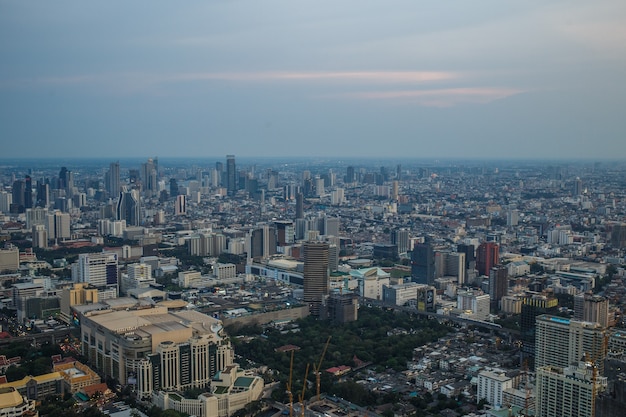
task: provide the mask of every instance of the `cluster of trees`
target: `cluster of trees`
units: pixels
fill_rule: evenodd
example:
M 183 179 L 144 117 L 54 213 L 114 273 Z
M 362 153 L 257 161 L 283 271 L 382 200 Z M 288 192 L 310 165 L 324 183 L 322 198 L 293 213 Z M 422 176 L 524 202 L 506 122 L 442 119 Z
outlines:
M 343 324 L 335 324 L 310 317 L 297 321 L 298 330 L 294 332 L 281 332 L 275 329 L 262 329 L 256 326 L 230 330 L 229 334 L 239 334 L 258 335 L 263 331 L 263 337 L 257 337 L 248 342 L 242 342 L 237 339 L 233 341 L 237 353 L 258 363 L 266 365 L 274 371 L 273 377 L 281 381 L 284 387 L 274 391 L 275 399 L 283 402 L 288 401 L 284 393 L 289 374 L 291 354 L 275 351 L 278 347 L 291 344 L 300 347 L 294 354 L 292 385 L 292 392 L 300 391 L 304 383 L 304 374 L 308 363 L 310 370 L 307 380 L 314 384 L 315 378 L 311 369 L 318 364 L 328 337 L 332 336 L 321 367 L 321 392 L 338 395 L 357 404 L 372 405 L 379 403 L 380 399 L 359 385 L 351 382 L 337 383 L 331 375 L 323 370 L 335 366 L 344 365 L 355 367 L 355 357 L 381 370 L 390 368 L 397 371 L 406 369 L 406 363 L 412 359 L 413 349 L 436 340 L 446 334 L 451 329 L 437 321 L 401 312 L 386 311 L 378 308 L 368 308 L 364 307 L 359 310 L 359 321 Z M 316 395 L 315 389 L 307 389 L 307 396 Z
M 18 356 L 22 358 L 20 365 L 13 365 L 8 368 L 5 374 L 8 382 L 19 380 L 27 376 L 37 376 L 52 372 L 52 363 L 51 356 L 63 353 L 58 345 L 54 345 L 49 343 L 44 344 L 38 347 L 33 347 L 27 342 L 14 342 L 2 349 L 2 353 L 8 358 L 16 357 Z

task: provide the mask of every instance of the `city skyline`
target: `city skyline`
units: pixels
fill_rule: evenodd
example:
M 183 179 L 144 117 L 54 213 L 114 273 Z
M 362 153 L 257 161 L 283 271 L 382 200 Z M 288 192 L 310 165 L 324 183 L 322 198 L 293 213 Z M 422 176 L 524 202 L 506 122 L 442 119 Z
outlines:
M 161 2 L 84 4 L 40 2 L 36 7 L 3 1 L 0 19 L 0 52 L 5 58 L 0 69 L 0 135 L 4 157 L 100 157 L 114 159 L 155 155 L 162 157 L 195 157 L 234 154 L 240 157 L 333 157 L 516 159 L 618 159 L 626 157 L 624 121 L 626 52 L 624 43 L 626 10 L 618 0 L 596 3 L 556 1 L 549 3 L 534 1 L 514 5 L 491 1 L 447 4 L 431 2 L 398 2 L 394 7 L 382 2 L 255 2 L 245 0 L 229 2 L 191 2 L 182 7 Z

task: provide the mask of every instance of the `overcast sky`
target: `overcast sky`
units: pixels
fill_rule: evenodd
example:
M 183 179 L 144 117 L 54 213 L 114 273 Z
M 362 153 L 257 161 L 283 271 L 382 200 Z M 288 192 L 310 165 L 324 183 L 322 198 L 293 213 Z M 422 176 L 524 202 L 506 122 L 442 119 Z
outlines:
M 427 1 L 409 0 L 316 0 L 90 1 L 0 1 L 0 157 L 97 156 L 115 158 L 142 156 L 292 156 L 440 158 L 626 158 L 626 0 Z

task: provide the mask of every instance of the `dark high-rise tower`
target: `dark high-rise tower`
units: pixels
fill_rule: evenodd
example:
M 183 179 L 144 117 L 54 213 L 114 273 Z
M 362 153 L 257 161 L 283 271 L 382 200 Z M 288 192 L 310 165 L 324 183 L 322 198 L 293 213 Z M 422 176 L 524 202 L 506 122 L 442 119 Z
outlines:
M 110 196 L 115 197 L 119 195 L 120 189 L 120 167 L 119 162 L 111 162 L 110 165 L 109 170 L 106 175 L 105 180 L 106 190 Z
M 310 315 L 319 316 L 320 312 L 320 307 L 323 299 L 329 292 L 329 244 L 325 242 L 305 242 L 304 247 L 304 300 L 309 306 Z
M 489 291 L 491 307 L 492 312 L 498 312 L 499 308 L 499 303 L 502 298 L 508 294 L 508 271 L 506 266 L 501 265 L 497 265 L 492 267 L 489 273 Z
M 303 195 L 300 191 L 296 195 L 296 219 L 304 219 Z
M 27 175 L 25 178 L 24 183 L 24 209 L 33 208 L 33 202 L 32 185 L 32 181 L 31 177 Z
M 477 249 L 476 265 L 479 275 L 488 275 L 492 267 L 499 263 L 499 247 L 497 243 L 491 242 L 483 242 Z
M 416 245 L 411 254 L 411 273 L 412 281 L 423 284 L 433 285 L 435 278 L 435 274 L 436 270 L 435 265 L 435 256 L 433 247 L 428 243 Z
M 347 167 L 345 183 L 351 183 L 355 182 L 356 178 L 355 175 L 355 171 L 354 167 L 351 166 Z
M 12 207 L 11 211 L 15 213 L 25 213 L 25 203 L 24 199 L 25 195 L 25 188 L 26 188 L 24 180 L 15 180 L 12 185 L 12 202 L 11 207 Z
M 237 191 L 237 177 L 235 161 L 235 155 L 227 155 L 226 178 L 226 184 L 227 190 L 229 195 L 234 195 Z
M 141 224 L 141 203 L 138 191 L 136 190 L 128 190 L 124 186 L 121 191 L 116 210 L 116 218 L 119 220 L 125 220 L 128 226 L 137 226 Z

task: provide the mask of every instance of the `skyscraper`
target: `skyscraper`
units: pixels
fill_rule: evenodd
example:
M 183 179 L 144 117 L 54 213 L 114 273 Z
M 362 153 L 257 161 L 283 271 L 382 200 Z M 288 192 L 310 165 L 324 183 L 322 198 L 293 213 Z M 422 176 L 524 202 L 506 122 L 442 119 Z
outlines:
M 136 189 L 128 190 L 126 187 L 122 187 L 116 209 L 116 220 L 125 220 L 127 225 L 137 226 L 141 224 L 141 202 L 139 193 Z
M 399 253 L 406 253 L 409 249 L 409 237 L 410 239 L 409 231 L 405 229 L 396 229 L 391 231 L 390 239 L 391 243 L 397 246 Z
M 227 155 L 226 178 L 226 183 L 227 191 L 229 195 L 234 195 L 237 191 L 237 177 L 235 159 L 235 155 Z
M 606 330 L 596 323 L 577 321 L 549 315 L 540 315 L 536 319 L 535 365 L 537 369 L 543 366 L 555 366 L 564 368 L 577 363 L 584 357 L 598 367 L 599 375 L 603 374 L 604 365 L 607 349 L 605 342 Z
M 141 169 L 142 190 L 147 197 L 152 197 L 157 195 L 158 189 L 157 180 L 158 182 L 158 159 L 148 159 L 146 163 L 142 164 Z
M 416 245 L 411 254 L 411 275 L 412 281 L 422 284 L 432 285 L 434 284 L 436 268 L 435 267 L 435 256 L 433 247 L 427 243 Z
M 589 417 L 595 415 L 595 399 L 599 392 L 604 391 L 607 387 L 607 378 L 597 375 L 597 371 L 591 362 L 581 361 L 576 365 L 563 367 L 551 366 L 544 366 L 537 369 L 536 390 L 537 391 L 535 417 Z
M 77 276 L 73 277 L 75 282 L 83 282 L 88 283 L 99 289 L 114 288 L 119 294 L 119 282 L 118 259 L 116 253 L 106 252 L 101 253 L 96 253 L 80 254 L 78 259 Z
M 497 312 L 499 309 L 499 303 L 502 298 L 508 294 L 508 270 L 506 266 L 500 265 L 495 265 L 489 272 L 489 292 L 492 312 Z
M 106 190 L 110 196 L 114 197 L 118 197 L 120 192 L 120 167 L 119 162 L 111 162 L 110 165 L 109 170 L 105 176 L 105 180 Z
M 304 253 L 304 301 L 308 304 L 311 315 L 315 316 L 319 316 L 320 312 L 320 307 L 324 297 L 328 295 L 329 291 L 329 244 L 325 242 L 306 242 L 303 247 Z
M 186 195 L 178 195 L 176 196 L 175 207 L 175 215 L 186 215 L 187 211 L 187 204 Z
M 46 226 L 49 239 L 68 239 L 71 237 L 70 230 L 70 215 L 67 213 L 63 213 L 57 210 L 54 212 L 47 215 L 47 221 Z
M 302 193 L 303 192 L 297 192 L 296 197 L 296 219 L 303 219 L 304 217 L 304 210 L 303 201 L 304 197 Z
M 585 293 L 574 296 L 574 318 L 577 320 L 599 323 L 603 327 L 608 327 L 609 323 L 609 303 L 607 298 L 601 296 L 588 293 Z
M 484 242 L 477 248 L 477 254 L 476 265 L 479 275 L 488 275 L 492 267 L 499 263 L 499 247 L 497 243 L 491 242 Z

